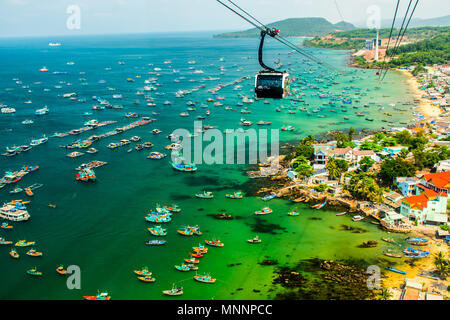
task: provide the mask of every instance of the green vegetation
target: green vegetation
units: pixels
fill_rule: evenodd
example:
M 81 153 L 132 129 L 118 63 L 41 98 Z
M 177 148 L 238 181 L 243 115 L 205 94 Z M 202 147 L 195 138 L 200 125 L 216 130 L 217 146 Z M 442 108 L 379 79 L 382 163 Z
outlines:
M 450 26 L 443 27 L 426 27 L 408 28 L 405 34 L 408 38 L 421 39 L 427 39 L 437 35 L 450 32 Z M 376 38 L 376 29 L 356 29 L 355 30 L 336 32 L 331 35 L 334 37 L 353 39 L 358 38 L 371 39 Z M 388 39 L 390 32 L 390 28 L 383 28 L 379 30 L 379 37 Z M 395 39 L 398 34 L 399 29 L 394 29 L 392 35 Z
M 342 173 L 344 173 L 348 171 L 349 165 L 346 160 L 340 159 L 330 158 L 332 159 L 329 159 L 327 164 L 326 167 L 329 173 L 328 174 L 331 179 L 336 179 L 340 177 L 341 177 Z
M 350 50 L 354 50 L 361 49 L 365 44 L 365 39 L 329 39 L 321 40 L 321 38 L 316 36 L 312 39 L 306 40 L 302 43 L 306 47 L 326 48 L 333 49 Z
M 440 228 L 445 231 L 450 231 L 450 225 L 440 225 Z
M 329 186 L 325 184 L 322 183 L 318 185 L 314 188 L 315 191 L 320 192 L 324 192 L 328 190 Z
M 348 185 L 345 186 L 345 189 L 349 191 L 351 195 L 357 199 L 363 200 L 367 200 L 380 203 L 383 198 L 383 190 L 379 186 L 376 181 L 376 175 L 374 174 L 363 172 L 358 173 L 351 173 L 352 176 Z
M 382 162 L 380 170 L 378 174 L 378 177 L 383 185 L 392 186 L 395 178 L 398 177 L 412 177 L 416 172 L 416 168 L 413 163 L 397 157 L 398 158 L 392 159 L 387 159 Z
M 270 28 L 275 28 L 279 29 L 282 36 L 312 36 L 325 35 L 338 30 L 350 30 L 355 28 L 351 23 L 340 22 L 336 24 L 332 24 L 332 23 L 323 18 L 292 18 L 272 23 L 266 25 Z M 256 27 L 245 31 L 235 32 L 230 32 L 216 35 L 213 37 L 222 38 L 244 38 L 259 37 L 260 31 Z
M 436 268 L 438 273 L 442 279 L 446 279 L 447 275 L 448 277 L 450 273 L 450 261 L 445 258 L 445 257 L 441 250 L 439 253 L 435 254 L 433 262 Z
M 366 156 L 359 162 L 360 168 L 361 170 L 366 172 L 370 170 L 370 168 L 374 165 L 375 161 L 370 157 Z
M 311 175 L 313 170 L 312 166 L 309 163 L 308 159 L 303 156 L 299 155 L 294 161 L 291 165 L 295 172 L 297 172 L 299 178 L 307 177 Z

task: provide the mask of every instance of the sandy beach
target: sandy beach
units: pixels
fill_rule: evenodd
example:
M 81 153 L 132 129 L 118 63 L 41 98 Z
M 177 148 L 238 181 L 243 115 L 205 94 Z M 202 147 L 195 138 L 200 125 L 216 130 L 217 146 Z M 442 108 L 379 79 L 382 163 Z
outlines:
M 422 97 L 422 95 L 426 94 L 425 90 L 419 89 L 419 83 L 417 82 L 417 78 L 412 75 L 408 70 L 400 69 L 396 70 L 402 73 L 408 77 L 407 82 L 412 90 L 414 95 L 414 99 L 419 100 L 418 107 L 418 111 L 429 121 L 433 119 L 438 117 L 442 112 L 439 107 L 433 106 L 430 101 Z

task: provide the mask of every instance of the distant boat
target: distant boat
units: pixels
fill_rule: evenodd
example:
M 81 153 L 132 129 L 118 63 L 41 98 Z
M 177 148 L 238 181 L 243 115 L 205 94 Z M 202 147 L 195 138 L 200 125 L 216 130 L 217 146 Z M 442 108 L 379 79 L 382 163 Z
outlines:
M 387 266 L 389 267 L 384 268 L 390 271 L 405 275 L 406 273 L 407 275 L 407 272 L 391 267 Z
M 268 201 L 275 198 L 276 196 L 276 194 L 274 193 L 267 195 L 261 198 L 263 201 Z
M 322 208 L 328 203 L 326 202 L 322 202 L 324 203 L 318 204 L 311 206 L 311 209 L 317 209 L 317 210 Z
M 61 43 L 52 43 L 51 41 L 48 45 L 48 46 L 53 47 L 57 47 L 61 46 Z

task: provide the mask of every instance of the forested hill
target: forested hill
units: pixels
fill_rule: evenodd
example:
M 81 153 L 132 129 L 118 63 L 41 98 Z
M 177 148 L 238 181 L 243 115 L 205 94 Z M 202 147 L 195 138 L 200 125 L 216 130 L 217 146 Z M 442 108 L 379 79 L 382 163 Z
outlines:
M 271 23 L 267 25 L 270 28 L 275 28 L 279 29 L 282 36 L 303 36 L 308 37 L 324 35 L 338 31 L 348 31 L 356 28 L 350 23 L 342 21 L 334 24 L 323 18 L 293 18 Z M 215 37 L 222 38 L 243 38 L 258 37 L 260 34 L 260 30 L 253 28 L 245 31 L 235 32 L 231 32 L 215 35 Z

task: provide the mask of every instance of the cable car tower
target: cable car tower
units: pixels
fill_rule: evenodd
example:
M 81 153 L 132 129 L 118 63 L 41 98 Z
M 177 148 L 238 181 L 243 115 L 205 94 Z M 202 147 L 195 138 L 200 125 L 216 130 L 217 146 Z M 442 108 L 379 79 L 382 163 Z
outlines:
M 274 38 L 275 36 L 279 35 L 279 30 L 274 28 L 272 29 L 265 28 L 265 29 L 261 31 L 261 38 L 258 53 L 258 60 L 263 70 L 257 73 L 255 77 L 255 90 L 256 98 L 266 98 L 281 99 L 287 97 L 289 93 L 289 73 L 285 72 L 281 72 L 277 71 L 272 68 L 267 66 L 263 61 L 263 48 L 265 39 L 267 35 L 268 35 Z

